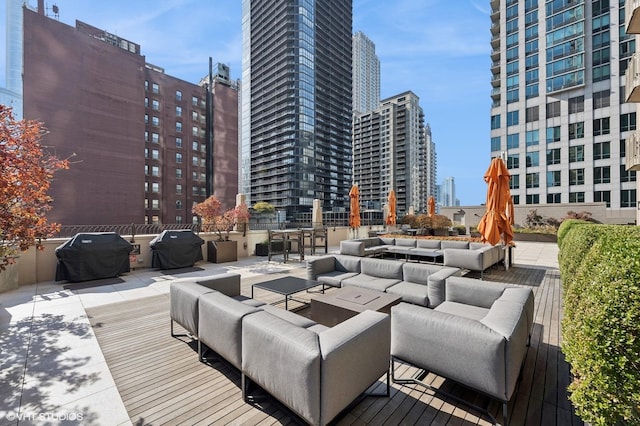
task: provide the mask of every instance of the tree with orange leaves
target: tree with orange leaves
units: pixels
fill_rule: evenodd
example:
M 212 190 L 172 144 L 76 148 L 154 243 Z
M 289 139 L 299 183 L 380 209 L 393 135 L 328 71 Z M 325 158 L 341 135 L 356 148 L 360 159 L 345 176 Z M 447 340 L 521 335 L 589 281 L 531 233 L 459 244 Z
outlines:
M 51 208 L 52 198 L 47 194 L 55 171 L 68 168 L 68 162 L 46 152 L 39 141 L 46 132 L 41 122 L 30 120 L 15 120 L 12 109 L 4 105 L 0 106 L 0 271 L 10 264 L 19 253 L 33 246 L 42 249 L 41 239 L 53 236 L 59 230 L 60 225 L 47 222 L 46 214 Z
M 192 212 L 202 218 L 204 231 L 214 230 L 218 235 L 218 241 L 228 240 L 230 232 L 237 223 L 246 223 L 249 218 L 249 214 L 248 209 L 245 204 L 236 207 L 223 212 L 219 199 L 214 194 L 202 202 L 197 204 L 193 207 Z

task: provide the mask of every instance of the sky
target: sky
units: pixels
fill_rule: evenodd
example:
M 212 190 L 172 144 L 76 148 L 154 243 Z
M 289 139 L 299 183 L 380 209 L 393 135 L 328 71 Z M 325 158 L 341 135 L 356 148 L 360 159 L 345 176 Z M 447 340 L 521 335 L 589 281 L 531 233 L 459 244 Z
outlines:
M 456 196 L 462 205 L 478 205 L 486 201 L 486 184 L 482 178 L 490 163 L 490 9 L 487 0 L 353 0 L 353 32 L 362 31 L 374 42 L 381 65 L 381 100 L 409 90 L 418 95 L 425 114 L 425 122 L 430 125 L 437 152 L 437 183 L 441 184 L 446 177 L 454 177 Z M 209 58 L 230 65 L 232 79 L 241 78 L 242 37 L 241 18 L 241 0 L 218 0 L 214 2 L 198 0 L 113 0 L 99 2 L 95 0 L 45 0 L 45 7 L 59 6 L 59 21 L 72 26 L 79 20 L 139 44 L 147 62 L 164 68 L 167 74 L 194 83 L 207 74 Z M 6 0 L 0 0 L 0 21 L 5 28 Z M 5 58 L 5 33 L 0 30 L 0 57 Z M 0 85 L 5 86 L 5 65 L 3 59 L 0 63 Z M 38 0 L 29 0 L 29 5 L 36 5 Z

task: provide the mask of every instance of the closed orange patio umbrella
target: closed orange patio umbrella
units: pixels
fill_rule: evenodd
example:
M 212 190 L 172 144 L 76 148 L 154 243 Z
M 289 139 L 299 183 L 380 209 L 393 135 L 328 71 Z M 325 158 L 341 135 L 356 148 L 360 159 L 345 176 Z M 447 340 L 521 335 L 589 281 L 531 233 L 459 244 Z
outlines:
M 428 215 L 429 217 L 433 217 L 435 214 L 435 201 L 433 196 L 429 196 L 427 204 L 427 209 Z
M 391 189 L 388 196 L 389 213 L 386 219 L 386 224 L 389 225 L 395 225 L 396 223 L 396 199 L 395 190 Z
M 481 238 L 482 242 L 488 242 L 493 245 L 497 244 L 503 239 L 505 244 L 509 244 L 513 239 L 512 220 L 513 222 L 513 207 L 509 186 L 509 181 L 510 175 L 505 164 L 501 158 L 494 158 L 484 176 L 484 179 L 488 186 L 486 204 L 486 211 L 478 225 L 478 230 L 481 234 Z M 510 204 L 508 212 L 508 204 Z
M 349 226 L 352 228 L 356 228 L 360 227 L 360 223 L 361 223 L 360 219 L 359 196 L 359 190 L 357 184 L 354 184 L 351 189 L 349 193 L 350 201 L 350 207 Z

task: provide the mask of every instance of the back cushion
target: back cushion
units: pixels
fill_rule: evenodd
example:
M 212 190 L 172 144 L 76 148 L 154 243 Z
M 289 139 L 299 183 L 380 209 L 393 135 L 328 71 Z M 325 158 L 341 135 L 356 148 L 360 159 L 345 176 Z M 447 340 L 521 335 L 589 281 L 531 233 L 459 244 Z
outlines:
M 451 248 L 462 249 L 468 249 L 469 247 L 469 242 L 467 241 L 456 241 L 442 240 L 441 243 L 441 249 Z
M 469 248 L 473 250 L 476 250 L 484 247 L 488 245 L 484 243 L 475 242 L 471 242 L 469 245 Z
M 402 280 L 403 275 L 402 272 L 402 267 L 404 262 L 400 262 L 389 260 L 373 259 L 363 258 L 361 261 L 361 272 L 364 274 L 381 278 L 392 278 Z
M 335 255 L 335 270 L 343 272 L 355 272 L 360 273 L 360 264 L 361 258 L 352 256 L 344 255 Z
M 418 239 L 417 242 L 417 247 L 420 248 L 439 250 L 441 247 L 441 242 L 440 240 L 428 239 Z
M 396 246 L 409 247 L 416 247 L 416 240 L 414 239 L 409 239 L 399 238 L 395 240 L 395 244 Z
M 427 285 L 429 275 L 441 269 L 438 265 L 434 267 L 427 265 L 423 264 L 411 263 L 403 263 L 403 281 Z
M 395 243 L 395 238 L 387 238 L 381 237 L 380 240 L 382 245 L 394 245 Z

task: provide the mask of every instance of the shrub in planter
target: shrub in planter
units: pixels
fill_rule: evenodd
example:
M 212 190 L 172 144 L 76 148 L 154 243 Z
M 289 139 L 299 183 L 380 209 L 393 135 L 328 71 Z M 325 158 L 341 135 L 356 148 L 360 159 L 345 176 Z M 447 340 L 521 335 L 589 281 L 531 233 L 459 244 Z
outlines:
M 578 415 L 585 421 L 595 425 L 640 424 L 640 371 L 637 364 L 640 357 L 640 302 L 640 262 L 637 255 L 640 251 L 640 228 L 623 226 L 581 225 L 572 227 L 563 237 L 561 271 L 565 292 L 562 326 L 563 339 L 562 350 L 570 364 L 574 379 L 569 387 L 570 397 Z M 579 249 L 579 243 L 588 243 Z

